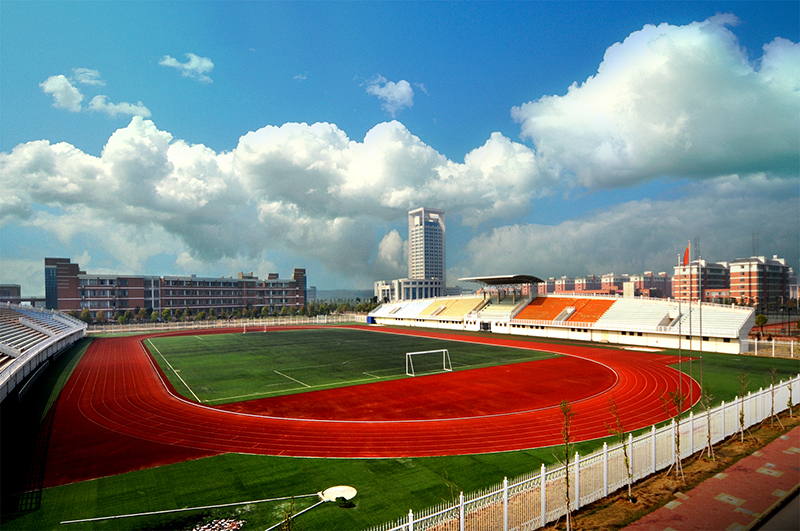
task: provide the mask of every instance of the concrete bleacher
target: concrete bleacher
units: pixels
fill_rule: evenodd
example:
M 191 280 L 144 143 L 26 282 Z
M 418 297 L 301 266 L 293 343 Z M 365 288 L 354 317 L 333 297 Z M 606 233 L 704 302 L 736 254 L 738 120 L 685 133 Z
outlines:
M 510 319 L 513 315 L 514 311 L 520 303 L 524 302 L 524 300 L 509 298 L 503 298 L 498 301 L 497 299 L 489 299 L 484 307 L 478 311 L 478 314 L 481 319 L 492 320 L 501 320 Z
M 680 326 L 682 334 L 701 335 L 709 335 L 712 331 L 714 335 L 730 337 L 737 337 L 740 331 L 750 316 L 750 314 L 745 312 L 732 310 L 724 307 L 703 306 L 702 313 L 698 307 L 687 308 L 684 303 L 681 314 L 681 319 L 672 325 L 673 330 Z
M 519 313 L 515 316 L 515 320 L 556 321 L 562 314 L 568 315 L 563 321 L 569 322 L 594 323 L 617 301 L 613 299 L 596 299 L 561 297 L 537 297 Z M 567 312 L 568 308 L 574 311 Z
M 0 306 L 0 401 L 2 401 L 36 371 L 52 358 L 78 340 L 85 336 L 87 325 L 77 319 L 55 312 L 5 303 Z
M 618 299 L 596 322 L 596 326 L 612 329 L 654 329 L 669 326 L 670 320 L 670 313 L 674 311 L 677 318 L 678 303 L 669 303 L 638 299 Z
M 27 315 L 11 308 L 0 308 L 0 343 L 12 350 L 13 352 L 21 354 L 30 348 L 48 339 L 51 335 L 26 325 L 25 322 Z

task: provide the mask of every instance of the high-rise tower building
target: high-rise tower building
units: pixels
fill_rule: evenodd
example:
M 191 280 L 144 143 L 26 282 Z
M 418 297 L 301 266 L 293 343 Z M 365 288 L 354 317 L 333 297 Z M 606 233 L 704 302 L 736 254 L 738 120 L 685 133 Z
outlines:
M 409 211 L 409 279 L 425 279 L 440 280 L 442 287 L 446 285 L 445 223 L 445 211 L 427 208 L 419 208 Z

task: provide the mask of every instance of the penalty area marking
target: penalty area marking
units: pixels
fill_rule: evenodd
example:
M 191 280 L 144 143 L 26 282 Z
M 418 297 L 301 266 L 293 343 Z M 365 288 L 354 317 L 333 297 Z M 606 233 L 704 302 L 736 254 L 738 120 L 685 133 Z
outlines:
M 173 372 L 175 374 L 194 397 L 198 403 L 203 402 L 199 398 L 188 385 L 182 377 L 178 373 L 160 351 L 153 343 L 151 339 L 148 338 L 148 341 L 150 344 L 158 353 Z
M 295 382 L 307 388 L 311 388 L 311 386 L 300 381 L 296 379 L 286 375 L 276 370 L 273 370 L 275 373 L 286 378 Z

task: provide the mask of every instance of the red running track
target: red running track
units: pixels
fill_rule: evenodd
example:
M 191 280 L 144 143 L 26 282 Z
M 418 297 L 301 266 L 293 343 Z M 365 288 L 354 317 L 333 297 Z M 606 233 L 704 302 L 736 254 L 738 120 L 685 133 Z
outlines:
M 571 430 L 575 442 L 608 436 L 606 425 L 614 421 L 607 409 L 609 398 L 616 400 L 625 430 L 630 431 L 667 419 L 659 397 L 679 387 L 679 372 L 667 366 L 675 357 L 642 352 L 544 343 L 496 336 L 469 336 L 436 332 L 357 327 L 377 333 L 398 333 L 553 352 L 567 357 L 387 382 L 211 407 L 179 398 L 142 344 L 143 336 L 94 340 L 68 382 L 58 402 L 50 446 L 45 484 L 50 486 L 228 452 L 305 457 L 368 458 L 412 457 L 488 453 L 550 446 L 561 444 L 560 400 L 569 400 L 575 415 Z M 699 385 L 683 374 L 682 387 L 698 399 Z

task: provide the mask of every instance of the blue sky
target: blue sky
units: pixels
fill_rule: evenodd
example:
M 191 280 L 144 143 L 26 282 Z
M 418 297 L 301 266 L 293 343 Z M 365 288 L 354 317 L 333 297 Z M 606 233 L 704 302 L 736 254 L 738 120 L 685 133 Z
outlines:
M 370 288 L 374 280 L 406 277 L 407 210 L 420 206 L 446 209 L 448 279 L 485 274 L 524 273 L 540 277 L 670 270 L 687 240 L 698 238 L 701 256 L 716 262 L 751 255 L 756 232 L 759 254 L 784 256 L 797 271 L 800 251 L 800 12 L 798 2 L 21 2 L 0 2 L 0 282 L 22 284 L 24 294 L 43 294 L 43 257 L 69 257 L 91 272 L 217 276 L 249 271 L 289 275 L 294 267 L 306 267 L 310 283 L 321 289 Z

